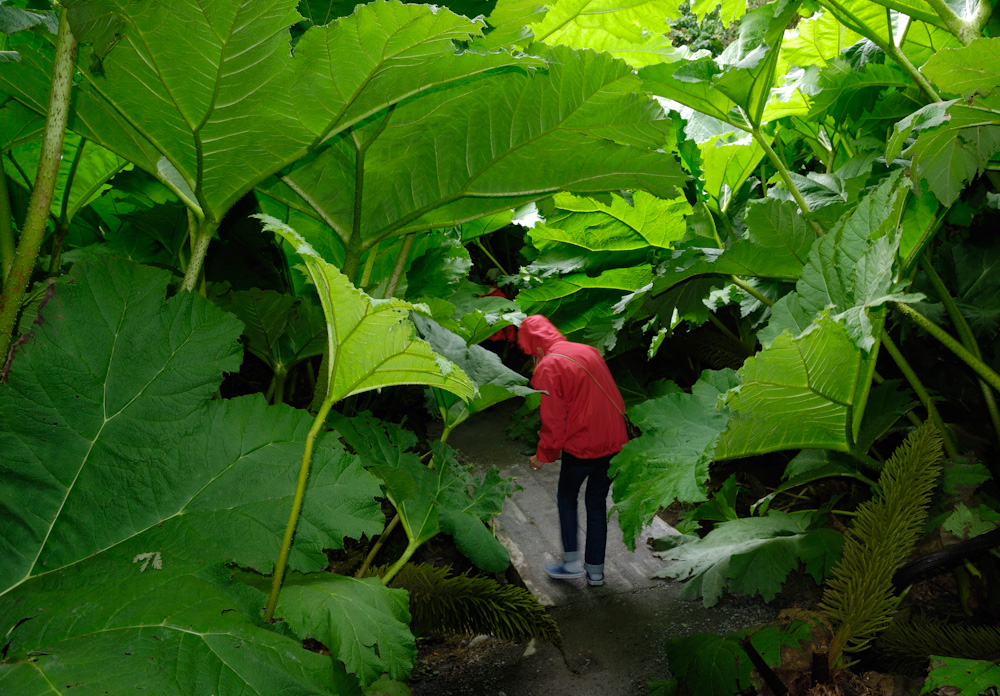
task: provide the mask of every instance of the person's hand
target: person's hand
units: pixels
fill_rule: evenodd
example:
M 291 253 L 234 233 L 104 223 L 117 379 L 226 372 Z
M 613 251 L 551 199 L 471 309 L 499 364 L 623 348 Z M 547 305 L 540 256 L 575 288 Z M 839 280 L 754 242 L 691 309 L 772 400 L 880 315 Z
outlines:
M 543 463 L 538 459 L 537 455 L 532 455 L 529 460 L 529 467 L 534 470 L 542 470 Z

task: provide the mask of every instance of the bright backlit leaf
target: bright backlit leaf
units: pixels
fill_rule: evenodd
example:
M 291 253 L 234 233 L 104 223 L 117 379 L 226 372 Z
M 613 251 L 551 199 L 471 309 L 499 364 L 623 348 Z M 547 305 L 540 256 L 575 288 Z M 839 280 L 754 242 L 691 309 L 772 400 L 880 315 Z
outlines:
M 345 276 L 319 256 L 292 228 L 269 216 L 260 216 L 266 229 L 279 235 L 294 247 L 304 262 L 310 278 L 316 287 L 326 316 L 328 336 L 324 363 L 326 371 L 326 401 L 335 402 L 353 394 L 387 386 L 407 384 L 424 384 L 448 390 L 463 398 L 472 398 L 476 388 L 466 375 L 452 363 L 435 354 L 425 342 L 415 337 L 413 326 L 408 317 L 414 305 L 398 299 L 375 300 L 353 286 Z
M 671 199 L 686 178 L 674 156 L 662 151 L 673 137 L 671 123 L 656 103 L 639 93 L 639 82 L 627 65 L 608 56 L 560 47 L 551 51 L 547 72 L 529 75 L 514 70 L 479 82 L 458 85 L 403 104 L 358 132 L 358 140 L 336 139 L 317 156 L 281 179 L 265 183 L 265 193 L 300 210 L 313 209 L 343 240 L 367 249 L 378 240 L 422 230 L 447 228 L 462 222 L 517 207 L 560 191 L 587 193 L 633 188 Z M 370 143 L 364 151 L 364 175 L 358 179 L 357 161 L 363 143 Z M 354 210 L 360 197 L 361 211 Z
M 1000 85 L 1000 77 L 994 69 L 1000 59 L 1000 38 L 988 38 L 982 37 L 961 48 L 947 48 L 933 55 L 921 69 L 924 74 L 947 93 L 967 96 L 977 92 L 987 94 Z

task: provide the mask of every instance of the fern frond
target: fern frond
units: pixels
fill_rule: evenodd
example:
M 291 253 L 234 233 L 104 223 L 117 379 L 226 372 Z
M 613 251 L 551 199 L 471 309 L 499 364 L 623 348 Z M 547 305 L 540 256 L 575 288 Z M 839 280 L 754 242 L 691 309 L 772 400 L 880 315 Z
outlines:
M 890 662 L 905 669 L 916 671 L 925 671 L 931 655 L 972 659 L 993 659 L 1000 654 L 1000 626 L 968 626 L 917 615 L 904 623 L 894 623 L 879 636 L 877 643 L 878 651 Z
M 558 626 L 553 618 L 527 589 L 511 585 L 503 585 L 488 577 L 473 577 L 466 573 L 452 577 L 450 566 L 438 567 L 425 564 L 407 564 L 390 582 L 390 587 L 407 589 L 410 594 L 411 627 L 415 633 L 438 632 L 473 635 L 483 634 L 513 641 L 524 641 L 536 636 L 561 648 L 562 641 Z
M 876 635 L 889 626 L 898 602 L 892 583 L 892 576 L 911 552 L 925 522 L 933 488 L 941 469 L 942 439 L 937 430 L 926 422 L 900 445 L 883 467 L 876 497 L 859 506 L 856 517 L 846 537 L 841 560 L 833 570 L 819 608 L 838 628 L 831 647 L 831 659 L 838 660 L 841 652 L 850 653 L 865 650 Z

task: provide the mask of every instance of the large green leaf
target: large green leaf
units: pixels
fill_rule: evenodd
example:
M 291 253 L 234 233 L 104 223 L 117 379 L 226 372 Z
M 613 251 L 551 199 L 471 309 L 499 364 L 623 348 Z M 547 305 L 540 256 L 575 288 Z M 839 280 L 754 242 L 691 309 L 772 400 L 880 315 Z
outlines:
M 805 68 L 811 66 L 825 67 L 846 50 L 861 39 L 861 35 L 841 24 L 831 12 L 821 11 L 811 17 L 801 19 L 785 39 L 782 44 L 780 55 L 776 68 L 776 76 L 782 76 L 794 67 Z
M 820 584 L 827 572 L 839 559 L 843 535 L 837 530 L 818 528 L 816 513 L 811 511 L 790 513 L 771 510 L 767 517 L 750 517 L 720 523 L 702 539 L 695 538 L 662 553 L 661 557 L 670 564 L 659 574 L 685 581 L 684 596 L 688 598 L 702 597 L 706 607 L 714 606 L 724 591 L 735 593 L 760 594 L 767 602 L 776 596 L 788 574 L 802 566 Z
M 640 71 L 644 86 L 650 92 L 673 100 L 744 130 L 762 125 L 765 107 L 769 101 L 785 29 L 798 7 L 799 1 L 783 1 L 775 3 L 769 3 L 746 14 L 741 18 L 738 36 L 716 60 L 708 58 L 649 66 Z
M 309 298 L 299 298 L 269 290 L 254 289 L 230 293 L 222 302 L 222 306 L 235 314 L 244 324 L 245 347 L 267 363 L 275 372 L 283 374 L 303 360 L 323 354 L 325 343 L 325 323 L 322 312 L 317 304 Z
M 275 614 L 287 622 L 297 635 L 314 639 L 326 646 L 334 657 L 345 664 L 349 672 L 356 674 L 363 685 L 369 685 L 386 672 L 394 679 L 408 679 L 416 658 L 415 639 L 409 629 L 410 615 L 406 590 L 386 588 L 379 578 L 358 579 L 326 573 L 304 574 L 289 574 L 284 581 Z M 270 584 L 268 579 L 245 574 L 241 577 L 266 595 Z
M 1000 78 L 994 69 L 1000 57 L 1000 38 L 987 38 L 983 37 L 964 47 L 944 49 L 931 57 L 920 71 L 947 93 L 967 96 L 977 92 L 987 94 L 1000 85 Z
M 676 251 L 671 262 L 665 265 L 664 271 L 654 279 L 651 293 L 655 296 L 690 278 L 701 275 L 734 275 L 790 281 L 799 279 L 815 237 L 814 233 L 799 213 L 795 202 L 766 199 L 747 206 L 745 218 L 746 235 L 732 243 L 728 249 L 702 248 L 687 248 Z
M 649 283 L 652 278 L 652 269 L 650 265 L 644 264 L 639 266 L 611 269 L 592 277 L 584 273 L 575 273 L 562 277 L 546 278 L 538 286 L 520 291 L 516 300 L 526 314 L 542 314 L 550 318 L 567 337 L 576 336 L 571 340 L 579 340 L 589 335 L 588 344 L 614 345 L 614 332 L 615 306 L 627 295 Z
M 610 34 L 618 43 L 640 43 L 646 40 L 650 33 L 667 34 L 670 30 L 669 18 L 676 13 L 677 0 L 557 0 L 550 4 L 548 13 L 542 21 L 531 27 L 537 40 L 553 45 L 562 44 L 577 48 L 596 48 L 590 42 Z
M 672 140 L 671 125 L 655 102 L 638 93 L 640 85 L 628 66 L 605 55 L 554 48 L 546 73 L 530 75 L 511 72 L 447 89 L 403 104 L 359 133 L 357 141 L 338 137 L 321 153 L 281 179 L 267 182 L 265 193 L 300 210 L 313 209 L 346 241 L 366 249 L 378 240 L 418 230 L 441 228 L 509 209 L 562 190 L 583 193 L 636 188 L 670 199 L 686 178 L 674 156 L 661 151 Z M 366 142 L 363 179 L 358 178 L 357 163 L 359 149 Z M 298 192 L 308 196 L 308 206 Z M 354 210 L 360 197 L 361 211 Z
M 477 566 L 489 572 L 501 573 L 510 565 L 510 558 L 506 548 L 497 540 L 486 523 L 502 511 L 504 502 L 515 490 L 514 480 L 502 478 L 494 465 L 482 478 L 473 474 L 471 467 L 460 464 L 457 459 L 457 452 L 443 443 L 438 442 L 433 445 L 435 455 L 434 459 L 437 475 L 439 517 L 442 531 L 452 536 L 458 549 Z
M 686 233 L 684 219 L 692 210 L 684 197 L 664 200 L 639 191 L 628 201 L 617 196 L 612 198 L 610 204 L 592 198 L 562 194 L 554 196 L 555 212 L 546 216 L 547 244 L 558 242 L 579 247 L 589 252 L 604 253 L 608 252 L 642 250 L 652 248 L 669 248 Z M 544 252 L 546 246 L 539 243 L 539 236 L 532 231 L 531 236 L 536 248 Z
M 454 43 L 480 35 L 481 24 L 447 11 L 393 2 L 375 2 L 328 26 L 309 28 L 290 53 L 288 27 L 299 20 L 295 0 L 239 1 L 220 0 L 177 6 L 99 0 L 76 0 L 67 4 L 76 38 L 93 44 L 80 54 L 90 65 L 74 98 L 75 111 L 69 127 L 162 178 L 207 216 L 217 219 L 254 184 L 327 139 L 392 104 L 438 86 L 513 63 L 531 64 L 501 53 L 456 55 Z M 0 87 L 37 112 L 45 113 L 49 63 L 41 53 L 25 53 L 22 61 L 0 72 Z
M 678 501 L 692 503 L 707 500 L 706 484 L 717 441 L 729 418 L 729 409 L 717 408 L 720 397 L 737 384 L 735 373 L 729 369 L 715 373 L 705 372 L 689 393 L 671 393 L 645 402 L 629 410 L 630 420 L 642 430 L 642 436 L 627 443 L 612 462 L 612 473 L 615 480 L 613 495 L 625 543 L 632 549 L 642 529 L 660 509 Z
M 984 100 L 983 106 L 952 102 L 940 102 L 926 106 L 897 123 L 888 144 L 887 159 L 893 159 L 911 134 L 918 131 L 916 139 L 902 154 L 911 157 L 910 176 L 916 189 L 923 180 L 944 206 L 951 206 L 972 179 L 983 172 L 993 156 L 1000 152 L 1000 111 L 995 110 L 1000 102 Z
M 317 289 L 327 322 L 327 343 L 325 357 L 326 402 L 335 402 L 354 394 L 387 386 L 407 384 L 424 384 L 448 390 L 463 398 L 471 398 L 476 388 L 466 375 L 452 363 L 435 354 L 427 344 L 414 336 L 414 328 L 408 317 L 414 305 L 397 299 L 375 300 L 356 288 L 333 266 L 321 258 L 293 229 L 273 218 L 262 214 L 265 229 L 278 234 L 296 249 Z
M 92 679 L 118 691 L 153 663 L 158 692 L 197 693 L 200 674 L 185 667 L 188 651 L 241 693 L 273 693 L 274 685 L 307 678 L 315 684 L 295 687 L 309 693 L 336 692 L 336 670 L 324 678 L 295 643 L 254 626 L 257 607 L 239 598 L 221 564 L 233 561 L 268 571 L 277 556 L 311 416 L 285 407 L 268 407 L 259 396 L 211 402 L 224 371 L 238 367 L 240 323 L 196 294 L 183 293 L 163 302 L 171 273 L 113 259 L 75 266 L 72 282 L 60 283 L 42 313 L 45 319 L 13 360 L 8 384 L 0 388 L 0 443 L 4 486 L 0 490 L 0 552 L 5 560 L 0 577 L 0 624 L 12 640 L 8 661 L 39 651 L 52 656 L 50 668 L 70 681 L 88 682 L 94 671 L 92 654 L 124 655 L 144 664 Z M 323 549 L 343 547 L 344 536 L 374 535 L 383 527 L 377 481 L 330 439 L 317 441 L 314 467 L 289 564 L 303 570 L 317 570 L 328 563 Z M 222 657 L 243 642 L 248 657 Z M 259 671 L 261 660 L 277 670 L 270 678 Z
M 109 151 L 68 132 L 65 139 L 50 215 L 64 224 L 68 224 L 80 209 L 92 203 L 101 193 L 109 188 L 108 181 L 115 175 L 129 166 L 127 161 Z M 41 148 L 41 140 L 35 140 L 8 151 L 9 164 L 4 165 L 12 179 L 27 190 L 33 190 Z
M 822 448 L 851 453 L 860 423 L 858 413 L 863 407 L 862 399 L 874 365 L 874 357 L 865 355 L 849 337 L 843 325 L 828 317 L 823 317 L 797 338 L 787 331 L 775 338 L 767 348 L 745 362 L 739 373 L 740 390 L 731 392 L 726 405 L 734 412 L 715 452 L 716 459 L 726 459 L 787 449 Z
M 7 694 L 47 694 L 80 693 L 94 696 L 144 690 L 171 696 L 211 693 L 228 696 L 271 696 L 276 693 L 333 696 L 360 696 L 362 690 L 341 663 L 302 648 L 300 640 L 273 632 L 253 616 L 258 610 L 246 602 L 245 593 L 222 567 L 173 561 L 169 544 L 163 548 L 163 564 L 134 557 L 138 548 L 150 553 L 153 547 L 130 541 L 78 564 L 58 578 L 33 585 L 30 592 L 20 591 L 6 598 L 1 614 L 6 632 L 22 617 L 25 621 L 6 635 L 10 643 L 0 670 L 0 687 Z M 29 614 L 10 602 L 33 607 Z
M 11 99 L 0 93 L 0 154 L 22 143 L 42 138 L 45 121 L 44 117 L 15 100 Z
M 950 244 L 941 248 L 935 258 L 935 264 L 953 295 L 973 331 L 985 340 L 990 340 L 1000 323 L 1000 279 L 997 272 L 1000 267 L 1000 246 L 993 239 L 984 244 L 976 243 Z
M 955 657 L 934 655 L 932 659 L 927 679 L 921 692 L 923 694 L 931 693 L 941 687 L 952 689 L 959 689 L 958 693 L 975 693 L 984 694 L 1000 688 L 1000 666 L 993 661 L 965 659 Z
M 714 199 L 715 209 L 724 215 L 736 194 L 760 163 L 765 154 L 763 148 L 749 136 L 734 141 L 727 136 L 717 136 L 699 144 L 702 161 L 704 184 L 704 191 Z
M 349 420 L 340 416 L 333 417 L 336 427 L 370 470 L 383 479 L 387 496 L 397 510 L 402 525 L 412 545 L 420 545 L 442 532 L 452 535 L 459 550 L 478 566 L 490 572 L 502 572 L 509 564 L 509 556 L 484 523 L 502 510 L 503 502 L 513 491 L 513 480 L 501 478 L 496 467 L 492 467 L 483 478 L 476 477 L 469 467 L 458 463 L 453 449 L 440 442 L 434 444 L 433 468 L 422 464 L 419 457 L 407 449 L 415 443 L 415 437 L 398 426 L 378 422 L 372 417 L 365 415 Z
M 531 27 L 536 39 L 550 45 L 563 45 L 579 49 L 590 49 L 608 53 L 624 60 L 635 68 L 679 59 L 685 52 L 674 48 L 669 36 L 671 30 L 669 20 L 677 14 L 678 0 L 557 0 L 550 4 L 548 12 L 544 19 Z
M 771 321 L 759 337 L 765 345 L 786 329 L 798 336 L 821 312 L 829 310 L 834 318 L 843 321 L 849 335 L 862 350 L 869 351 L 875 346 L 880 330 L 870 315 L 890 301 L 913 301 L 921 297 L 904 293 L 893 271 L 899 240 L 897 232 L 907 192 L 897 174 L 889 177 L 862 199 L 856 208 L 841 218 L 832 230 L 813 244 L 807 263 L 796 286 L 796 292 L 783 297 L 774 307 Z

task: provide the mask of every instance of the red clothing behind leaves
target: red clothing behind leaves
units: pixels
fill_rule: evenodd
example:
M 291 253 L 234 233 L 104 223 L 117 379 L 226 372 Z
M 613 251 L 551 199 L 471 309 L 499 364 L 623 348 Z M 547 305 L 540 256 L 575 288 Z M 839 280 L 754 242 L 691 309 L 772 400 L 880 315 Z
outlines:
M 524 352 L 539 359 L 532 380 L 532 387 L 549 393 L 541 398 L 541 433 L 536 455 L 541 462 L 549 463 L 558 459 L 562 450 L 583 459 L 591 459 L 617 453 L 628 440 L 624 415 L 624 402 L 607 366 L 599 352 L 591 346 L 568 341 L 547 318 L 533 314 L 523 321 L 518 332 L 518 343 Z
M 514 343 L 516 339 L 516 330 L 512 325 L 499 330 L 487 338 L 488 341 L 505 341 L 508 343 Z M 489 292 L 482 297 L 499 297 L 507 299 L 505 293 L 496 286 L 492 285 Z

